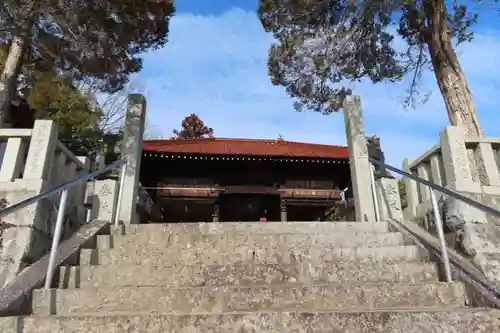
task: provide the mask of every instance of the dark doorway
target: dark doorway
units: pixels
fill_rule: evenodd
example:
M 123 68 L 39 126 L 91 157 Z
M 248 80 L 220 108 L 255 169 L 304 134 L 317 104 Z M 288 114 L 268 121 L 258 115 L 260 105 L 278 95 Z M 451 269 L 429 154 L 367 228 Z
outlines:
M 182 199 L 170 199 L 168 200 L 164 200 L 163 204 L 164 212 L 164 222 L 212 222 L 213 204 L 211 201 L 192 200 Z
M 258 221 L 262 218 L 266 218 L 267 221 L 280 221 L 280 199 L 279 195 L 247 194 L 227 194 L 220 197 L 220 215 L 221 221 Z

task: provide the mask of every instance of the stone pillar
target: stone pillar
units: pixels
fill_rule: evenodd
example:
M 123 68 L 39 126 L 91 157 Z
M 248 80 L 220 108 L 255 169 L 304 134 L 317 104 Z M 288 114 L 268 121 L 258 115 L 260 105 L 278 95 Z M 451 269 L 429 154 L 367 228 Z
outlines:
M 405 218 L 409 220 L 415 217 L 417 213 L 417 208 L 419 203 L 418 194 L 418 187 L 416 182 L 408 177 L 404 177 L 403 181 L 404 180 L 406 192 L 406 198 L 407 206 L 404 212 Z M 410 166 L 414 161 L 414 159 L 406 158 L 403 163 L 403 170 L 408 173 L 412 173 Z
M 465 142 L 465 134 L 462 128 L 451 126 L 445 128 L 440 135 L 440 143 L 446 182 L 447 186 L 454 190 L 458 191 L 480 193 L 481 189 L 479 184 L 473 182 L 472 174 Z
M 57 127 L 57 123 L 51 120 L 36 120 L 34 126 L 30 142 L 23 179 L 40 179 L 49 180 L 53 160 L 56 148 L 58 132 Z
M 420 163 L 417 168 L 417 172 L 418 176 L 424 180 L 431 181 L 430 174 L 430 169 L 428 164 L 426 163 Z M 422 184 L 418 184 L 418 187 L 422 201 L 422 202 L 426 202 L 431 200 L 430 193 L 431 189 L 427 186 Z
M 281 197 L 280 200 L 280 209 L 281 217 L 280 215 L 281 222 L 287 222 L 287 210 L 286 199 L 285 197 Z
M 398 220 L 400 221 L 404 220 L 403 214 L 401 206 L 401 202 L 398 183 L 397 179 L 381 178 L 376 181 L 377 195 L 379 205 L 380 213 L 381 220 L 392 219 Z
M 439 154 L 433 154 L 430 158 L 430 162 L 431 176 L 433 183 L 434 183 L 440 186 L 446 186 L 444 177 L 443 164 L 441 157 Z
M 0 181 L 13 181 L 21 175 L 22 169 L 24 166 L 24 162 L 23 160 L 25 155 L 26 145 L 23 138 L 8 138 L 7 143 L 0 170 Z
M 219 201 L 218 199 L 215 203 L 214 201 L 213 207 L 212 222 L 220 222 L 220 208 Z
M 128 98 L 128 108 L 125 121 L 124 136 L 122 143 L 122 147 L 121 154 L 122 158 L 127 158 L 126 174 L 124 184 L 122 201 L 119 216 L 120 220 L 122 220 L 124 224 L 139 223 L 139 221 L 136 210 L 138 189 L 142 150 L 146 111 L 146 101 L 143 95 L 137 94 L 131 94 Z
M 358 96 L 348 96 L 344 103 L 344 115 L 349 155 L 350 169 L 356 216 L 356 221 L 375 221 L 375 210 L 371 187 L 371 164 L 368 159 L 368 155 L 361 104 L 360 100 Z
M 78 221 L 80 225 L 86 222 L 87 212 L 85 205 L 87 203 L 86 196 L 86 192 L 88 181 L 84 181 L 86 182 L 81 182 L 74 187 L 76 187 L 75 192 L 75 200 L 78 204 Z M 83 175 L 88 173 L 90 169 L 90 159 L 85 156 L 77 156 L 78 160 L 83 163 L 83 167 L 78 170 L 78 176 Z
M 480 195 L 482 191 L 480 183 L 474 183 L 472 175 L 471 168 L 465 143 L 465 132 L 459 127 L 450 126 L 445 128 L 441 135 L 440 142 L 447 187 L 452 190 L 469 196 L 473 199 L 481 201 Z M 468 204 L 450 197 L 446 197 L 447 213 L 448 216 L 446 222 L 450 225 L 458 225 L 464 223 L 487 223 L 487 216 L 484 212 L 473 207 Z

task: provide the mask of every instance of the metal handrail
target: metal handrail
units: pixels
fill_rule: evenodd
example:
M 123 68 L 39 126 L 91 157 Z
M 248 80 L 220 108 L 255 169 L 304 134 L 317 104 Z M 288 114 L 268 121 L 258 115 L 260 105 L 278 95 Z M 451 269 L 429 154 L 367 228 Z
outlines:
M 488 281 L 484 275 L 475 267 L 468 262 L 464 262 L 458 253 L 454 253 L 452 249 L 450 252 L 450 264 L 458 268 L 457 275 L 462 277 L 463 281 L 478 291 L 490 301 L 498 308 L 500 308 L 500 293 L 494 284 Z M 387 222 L 393 226 L 397 231 L 408 234 L 410 238 L 428 248 L 442 260 L 443 260 L 440 251 L 440 245 L 436 246 L 432 241 L 433 236 L 424 230 L 420 231 L 410 224 L 394 219 L 388 219 Z M 426 233 L 429 237 L 423 237 Z
M 464 202 L 478 209 L 490 214 L 500 217 L 500 211 L 487 205 L 481 203 L 467 197 L 463 195 L 448 189 L 409 173 L 387 164 L 382 163 L 375 159 L 369 158 L 370 162 L 384 167 L 389 170 L 401 175 L 409 178 L 417 182 L 425 185 L 444 194 L 451 196 Z
M 121 209 L 121 203 L 123 195 L 123 187 L 127 163 L 127 159 L 122 159 L 106 166 L 102 169 L 82 175 L 76 177 L 64 183 L 54 187 L 42 193 L 29 198 L 0 210 L 0 219 L 6 216 L 41 200 L 46 199 L 60 192 L 61 196 L 58 211 L 51 247 L 50 254 L 45 283 L 45 289 L 50 289 L 54 274 L 57 249 L 60 242 L 66 206 L 68 200 L 69 188 L 80 182 L 87 181 L 107 172 L 117 168 L 121 168 L 120 178 L 118 199 L 116 203 L 116 209 L 112 209 L 113 215 L 111 220 L 117 227 L 119 223 L 119 213 Z
M 441 186 L 390 165 L 384 163 L 371 157 L 368 160 L 373 164 L 378 165 L 396 173 L 409 178 L 419 183 L 430 187 L 430 197 L 432 206 L 442 255 L 442 259 L 444 267 L 446 280 L 452 282 L 450 262 L 446 242 L 444 237 L 443 224 L 434 190 L 450 196 L 454 198 L 462 201 L 478 209 L 496 216 L 500 217 L 500 211 L 469 198 L 454 191 L 445 188 Z M 375 204 L 376 216 L 378 216 L 378 205 L 376 201 L 376 197 L 374 177 L 374 168 L 372 164 L 371 176 L 372 184 L 372 188 Z

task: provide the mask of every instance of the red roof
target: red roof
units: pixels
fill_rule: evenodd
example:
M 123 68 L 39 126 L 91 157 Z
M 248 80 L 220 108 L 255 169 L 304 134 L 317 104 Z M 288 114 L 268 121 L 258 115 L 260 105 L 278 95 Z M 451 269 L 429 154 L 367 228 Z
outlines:
M 293 157 L 312 157 L 319 158 L 348 159 L 348 147 L 294 142 L 282 140 L 240 139 L 214 138 L 212 139 L 178 140 L 146 140 L 143 144 L 143 150 L 148 151 L 171 153 L 198 154 L 211 155 L 237 155 L 270 156 Z

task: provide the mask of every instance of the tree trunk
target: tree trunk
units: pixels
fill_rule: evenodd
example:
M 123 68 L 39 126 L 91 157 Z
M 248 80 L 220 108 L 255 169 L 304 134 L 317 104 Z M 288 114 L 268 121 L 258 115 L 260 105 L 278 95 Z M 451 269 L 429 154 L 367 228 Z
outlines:
M 26 46 L 26 37 L 14 37 L 5 64 L 3 71 L 0 77 L 0 128 L 3 127 L 11 101 L 16 89 L 16 83 L 19 75 Z
M 467 135 L 474 136 L 482 136 L 483 132 L 480 126 L 475 105 L 465 76 L 453 47 L 446 17 L 446 8 L 444 0 L 430 0 L 424 2 L 426 16 L 428 20 L 428 32 L 426 40 L 438 85 L 444 99 L 449 119 L 452 125 L 461 127 L 466 131 Z

